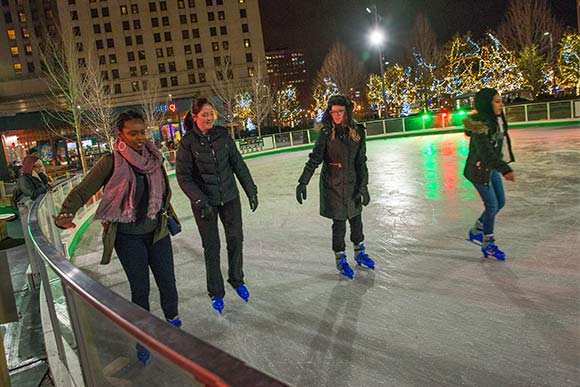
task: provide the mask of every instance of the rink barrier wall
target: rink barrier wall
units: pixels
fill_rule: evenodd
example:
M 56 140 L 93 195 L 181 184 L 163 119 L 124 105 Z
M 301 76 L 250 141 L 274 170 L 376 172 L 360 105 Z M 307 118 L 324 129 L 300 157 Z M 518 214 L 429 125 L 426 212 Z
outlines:
M 244 362 L 177 328 L 139 307 L 93 279 L 75 266 L 67 257 L 67 244 L 85 229 L 98 202 L 98 195 L 77 214 L 84 220 L 81 227 L 62 231 L 54 226 L 53 217 L 58 211 L 55 201 L 60 204 L 72 187 L 69 181 L 38 198 L 33 204 L 29 212 L 27 233 L 30 237 L 33 252 L 30 258 L 39 266 L 42 295 L 46 308 L 41 308 L 46 343 L 52 343 L 47 350 L 50 368 L 58 375 L 57 386 L 90 386 L 115 385 L 119 383 L 138 385 L 176 385 L 224 387 L 245 385 L 281 387 L 287 385 L 262 372 L 251 367 Z M 136 344 L 142 345 L 152 353 L 149 363 L 159 363 L 145 367 L 136 360 Z M 160 365 L 163 371 L 155 372 Z

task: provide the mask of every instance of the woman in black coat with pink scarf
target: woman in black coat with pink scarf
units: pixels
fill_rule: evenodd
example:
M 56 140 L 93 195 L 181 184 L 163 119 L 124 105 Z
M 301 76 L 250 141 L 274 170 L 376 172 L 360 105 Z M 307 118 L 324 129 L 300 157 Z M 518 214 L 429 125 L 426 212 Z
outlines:
M 177 327 L 181 326 L 181 321 L 178 316 L 178 297 L 175 280 L 172 246 L 167 225 L 166 211 L 171 209 L 169 205 L 170 194 L 169 183 L 163 165 L 163 157 L 156 147 L 146 136 L 146 127 L 140 114 L 131 110 L 119 115 L 117 125 L 117 137 L 113 146 L 113 153 L 102 158 L 79 184 L 72 190 L 64 201 L 60 213 L 55 219 L 55 224 L 61 228 L 76 227 L 72 221 L 76 212 L 104 185 L 103 196 L 94 218 L 101 221 L 105 229 L 103 235 L 104 250 L 102 263 L 108 263 L 113 247 L 116 252 L 127 276 L 130 285 L 132 302 L 149 311 L 150 286 L 149 273 L 150 268 L 159 289 L 162 309 L 167 321 Z M 137 358 L 144 363 L 148 361 L 150 354 L 144 347 L 137 345 Z

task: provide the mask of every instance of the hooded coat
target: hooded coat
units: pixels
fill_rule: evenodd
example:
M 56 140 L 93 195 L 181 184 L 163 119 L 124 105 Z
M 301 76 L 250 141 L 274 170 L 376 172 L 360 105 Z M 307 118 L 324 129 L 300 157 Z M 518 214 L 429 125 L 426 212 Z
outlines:
M 515 161 L 511 147 L 511 142 L 507 128 L 507 124 L 503 115 L 499 117 L 503 122 L 504 129 L 503 138 L 499 141 L 497 135 L 500 130 L 497 120 L 493 120 L 487 119 L 476 113 L 467 117 L 463 122 L 466 135 L 470 137 L 469 153 L 467 159 L 464 170 L 464 175 L 469 181 L 486 185 L 489 184 L 491 177 L 491 172 L 494 168 L 503 175 L 513 171 L 507 163 Z M 507 142 L 508 155 L 502 155 L 502 149 L 503 141 Z
M 365 130 L 363 126 L 355 124 L 353 117 L 353 104 L 345 97 L 339 96 L 343 98 L 333 102 L 336 97 L 332 97 L 322 119 L 322 129 L 298 182 L 307 186 L 318 165 L 322 164 L 319 183 L 320 187 L 320 215 L 327 218 L 339 220 L 347 220 L 359 215 L 362 211 L 361 193 L 367 191 L 368 177 Z M 334 128 L 330 110 L 333 105 L 345 106 L 349 125 L 350 128 Z M 354 132 L 360 138 L 357 142 L 353 138 Z

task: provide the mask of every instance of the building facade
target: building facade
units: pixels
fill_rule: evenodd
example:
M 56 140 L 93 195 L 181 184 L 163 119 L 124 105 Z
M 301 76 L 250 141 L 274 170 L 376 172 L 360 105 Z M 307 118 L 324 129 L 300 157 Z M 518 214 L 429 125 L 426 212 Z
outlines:
M 38 118 L 38 111 L 48 110 L 46 104 L 47 84 L 38 80 L 41 64 L 37 49 L 43 46 L 42 39 L 53 33 L 70 38 L 76 48 L 75 61 L 80 66 L 97 66 L 116 107 L 134 106 L 143 103 L 143 90 L 155 90 L 160 105 L 172 100 L 181 108 L 188 105 L 187 100 L 199 95 L 213 95 L 211 82 L 233 82 L 242 83 L 251 79 L 258 66 L 266 64 L 258 0 L 29 0 L 0 0 L 2 15 L 0 21 L 0 131 L 33 129 L 44 125 Z M 26 119 L 13 119 L 16 114 L 27 113 Z M 175 118 L 184 112 L 178 111 Z
M 290 85 L 295 86 L 301 99 L 305 98 L 308 92 L 307 87 L 307 74 L 303 49 L 277 49 L 266 52 L 266 58 L 267 70 L 270 82 L 277 88 L 285 87 Z

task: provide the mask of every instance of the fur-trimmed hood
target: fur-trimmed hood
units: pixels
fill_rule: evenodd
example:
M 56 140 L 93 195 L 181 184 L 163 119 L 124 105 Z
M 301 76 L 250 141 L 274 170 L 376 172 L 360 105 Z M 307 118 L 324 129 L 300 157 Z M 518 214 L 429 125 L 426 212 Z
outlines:
M 463 123 L 466 135 L 470 136 L 471 133 L 480 134 L 488 134 L 489 128 L 485 120 L 482 120 L 477 113 L 476 114 L 472 114 L 467 117 L 463 120 Z

